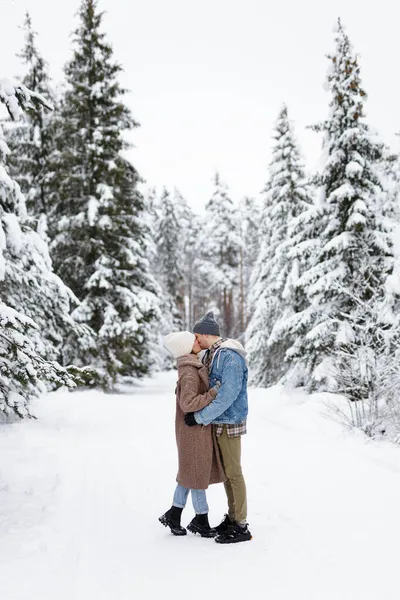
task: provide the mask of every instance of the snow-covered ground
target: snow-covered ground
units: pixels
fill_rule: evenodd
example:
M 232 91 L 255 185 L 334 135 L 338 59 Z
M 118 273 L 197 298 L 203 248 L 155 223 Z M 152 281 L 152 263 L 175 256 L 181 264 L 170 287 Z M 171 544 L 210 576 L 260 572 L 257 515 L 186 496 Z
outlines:
M 176 463 L 174 432 L 174 373 L 163 373 L 119 395 L 110 396 L 99 393 L 56 393 L 41 399 L 35 407 L 39 420 L 0 427 L 0 596 L 2 600 L 122 600 L 185 597 L 192 598 L 255 598 L 275 600 L 397 600 L 400 596 L 398 576 L 398 543 L 400 539 L 400 449 L 386 443 L 370 443 L 323 416 L 326 411 L 320 397 L 284 392 L 279 388 L 250 391 L 249 433 L 243 440 L 243 461 L 249 496 L 249 520 L 253 541 L 226 547 L 190 534 L 177 539 L 158 523 L 157 517 L 169 507 L 175 483 Z M 212 486 L 209 491 L 210 523 L 218 523 L 226 508 L 223 486 Z M 192 518 L 193 510 L 190 504 L 184 512 L 183 525 Z

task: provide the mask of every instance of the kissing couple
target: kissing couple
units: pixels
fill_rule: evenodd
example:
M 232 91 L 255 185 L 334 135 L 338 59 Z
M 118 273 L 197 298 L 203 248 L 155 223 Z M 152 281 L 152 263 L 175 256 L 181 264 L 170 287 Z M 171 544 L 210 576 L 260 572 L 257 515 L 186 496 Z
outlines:
M 176 410 L 175 429 L 179 463 L 176 487 L 171 508 L 158 519 L 177 536 L 185 536 L 188 530 L 203 537 L 214 538 L 217 543 L 226 544 L 251 540 L 247 519 L 247 493 L 241 465 L 241 438 L 247 432 L 246 421 L 248 410 L 247 382 L 248 374 L 244 348 L 237 340 L 221 338 L 219 325 L 212 311 L 208 313 L 194 325 L 193 332 L 185 331 L 171 333 L 164 338 L 164 345 L 177 360 L 178 378 L 176 389 Z M 205 490 L 211 484 L 224 482 L 228 506 L 228 511 L 219 525 L 211 528 L 208 518 L 209 509 Z M 181 524 L 181 516 L 190 491 L 196 515 L 185 529 Z M 203 349 L 205 352 L 201 361 L 198 355 Z

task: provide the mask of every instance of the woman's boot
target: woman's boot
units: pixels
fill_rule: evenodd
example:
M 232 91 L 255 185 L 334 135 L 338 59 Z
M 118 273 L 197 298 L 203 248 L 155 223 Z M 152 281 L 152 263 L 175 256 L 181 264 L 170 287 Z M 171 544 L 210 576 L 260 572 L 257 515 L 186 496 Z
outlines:
M 203 537 L 211 538 L 216 536 L 216 532 L 210 527 L 208 519 L 208 514 L 197 514 L 188 525 L 187 528 L 189 531 L 195 534 L 198 533 Z
M 165 527 L 169 527 L 174 536 L 182 536 L 188 534 L 185 528 L 181 526 L 181 520 L 182 508 L 178 507 L 172 506 L 168 511 L 159 518 L 159 520 Z

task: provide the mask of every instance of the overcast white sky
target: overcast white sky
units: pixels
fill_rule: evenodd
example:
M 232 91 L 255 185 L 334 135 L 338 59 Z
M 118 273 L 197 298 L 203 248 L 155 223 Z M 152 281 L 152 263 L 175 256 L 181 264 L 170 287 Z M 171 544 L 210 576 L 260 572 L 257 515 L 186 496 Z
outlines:
M 400 130 L 399 94 L 400 85 L 399 68 L 400 46 L 398 1 L 382 0 L 368 4 L 365 0 L 337 0 L 331 3 L 318 0 L 289 0 L 285 1 L 249 0 L 100 0 L 100 7 L 106 11 L 104 27 L 115 50 L 115 57 L 124 67 L 123 84 L 132 91 L 126 99 L 142 127 L 134 133 L 133 162 L 150 185 L 177 185 L 193 206 L 200 208 L 210 197 L 212 173 L 217 169 L 230 188 L 232 197 L 238 199 L 244 195 L 256 195 L 264 185 L 270 153 L 272 128 L 282 101 L 287 103 L 307 165 L 312 168 L 319 158 L 320 138 L 305 127 L 326 117 L 329 98 L 323 87 L 328 62 L 325 56 L 333 47 L 332 29 L 340 16 L 361 59 L 363 84 L 368 94 L 367 112 L 370 124 L 378 130 L 385 141 L 397 144 L 394 133 Z M 70 34 L 76 23 L 75 14 L 80 4 L 79 0 L 0 0 L 0 77 L 12 77 L 20 71 L 15 55 L 21 48 L 23 38 L 18 26 L 22 23 L 26 7 L 30 10 L 41 51 L 49 63 L 54 80 L 61 80 L 63 65 L 70 56 L 71 41 Z

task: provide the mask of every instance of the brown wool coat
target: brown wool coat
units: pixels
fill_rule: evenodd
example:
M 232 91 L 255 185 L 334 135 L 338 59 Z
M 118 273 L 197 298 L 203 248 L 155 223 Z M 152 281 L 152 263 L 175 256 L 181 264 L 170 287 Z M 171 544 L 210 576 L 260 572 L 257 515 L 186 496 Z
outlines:
M 209 390 L 208 372 L 194 353 L 179 358 L 177 362 L 178 368 L 178 381 L 176 391 L 176 419 L 175 426 L 179 465 L 176 482 L 187 488 L 194 489 L 207 489 L 210 484 L 224 482 L 226 478 L 222 464 L 218 443 L 212 426 L 202 426 L 198 425 L 191 427 L 187 426 L 184 421 L 184 414 L 188 412 L 196 412 L 206 406 L 217 396 L 214 389 Z

